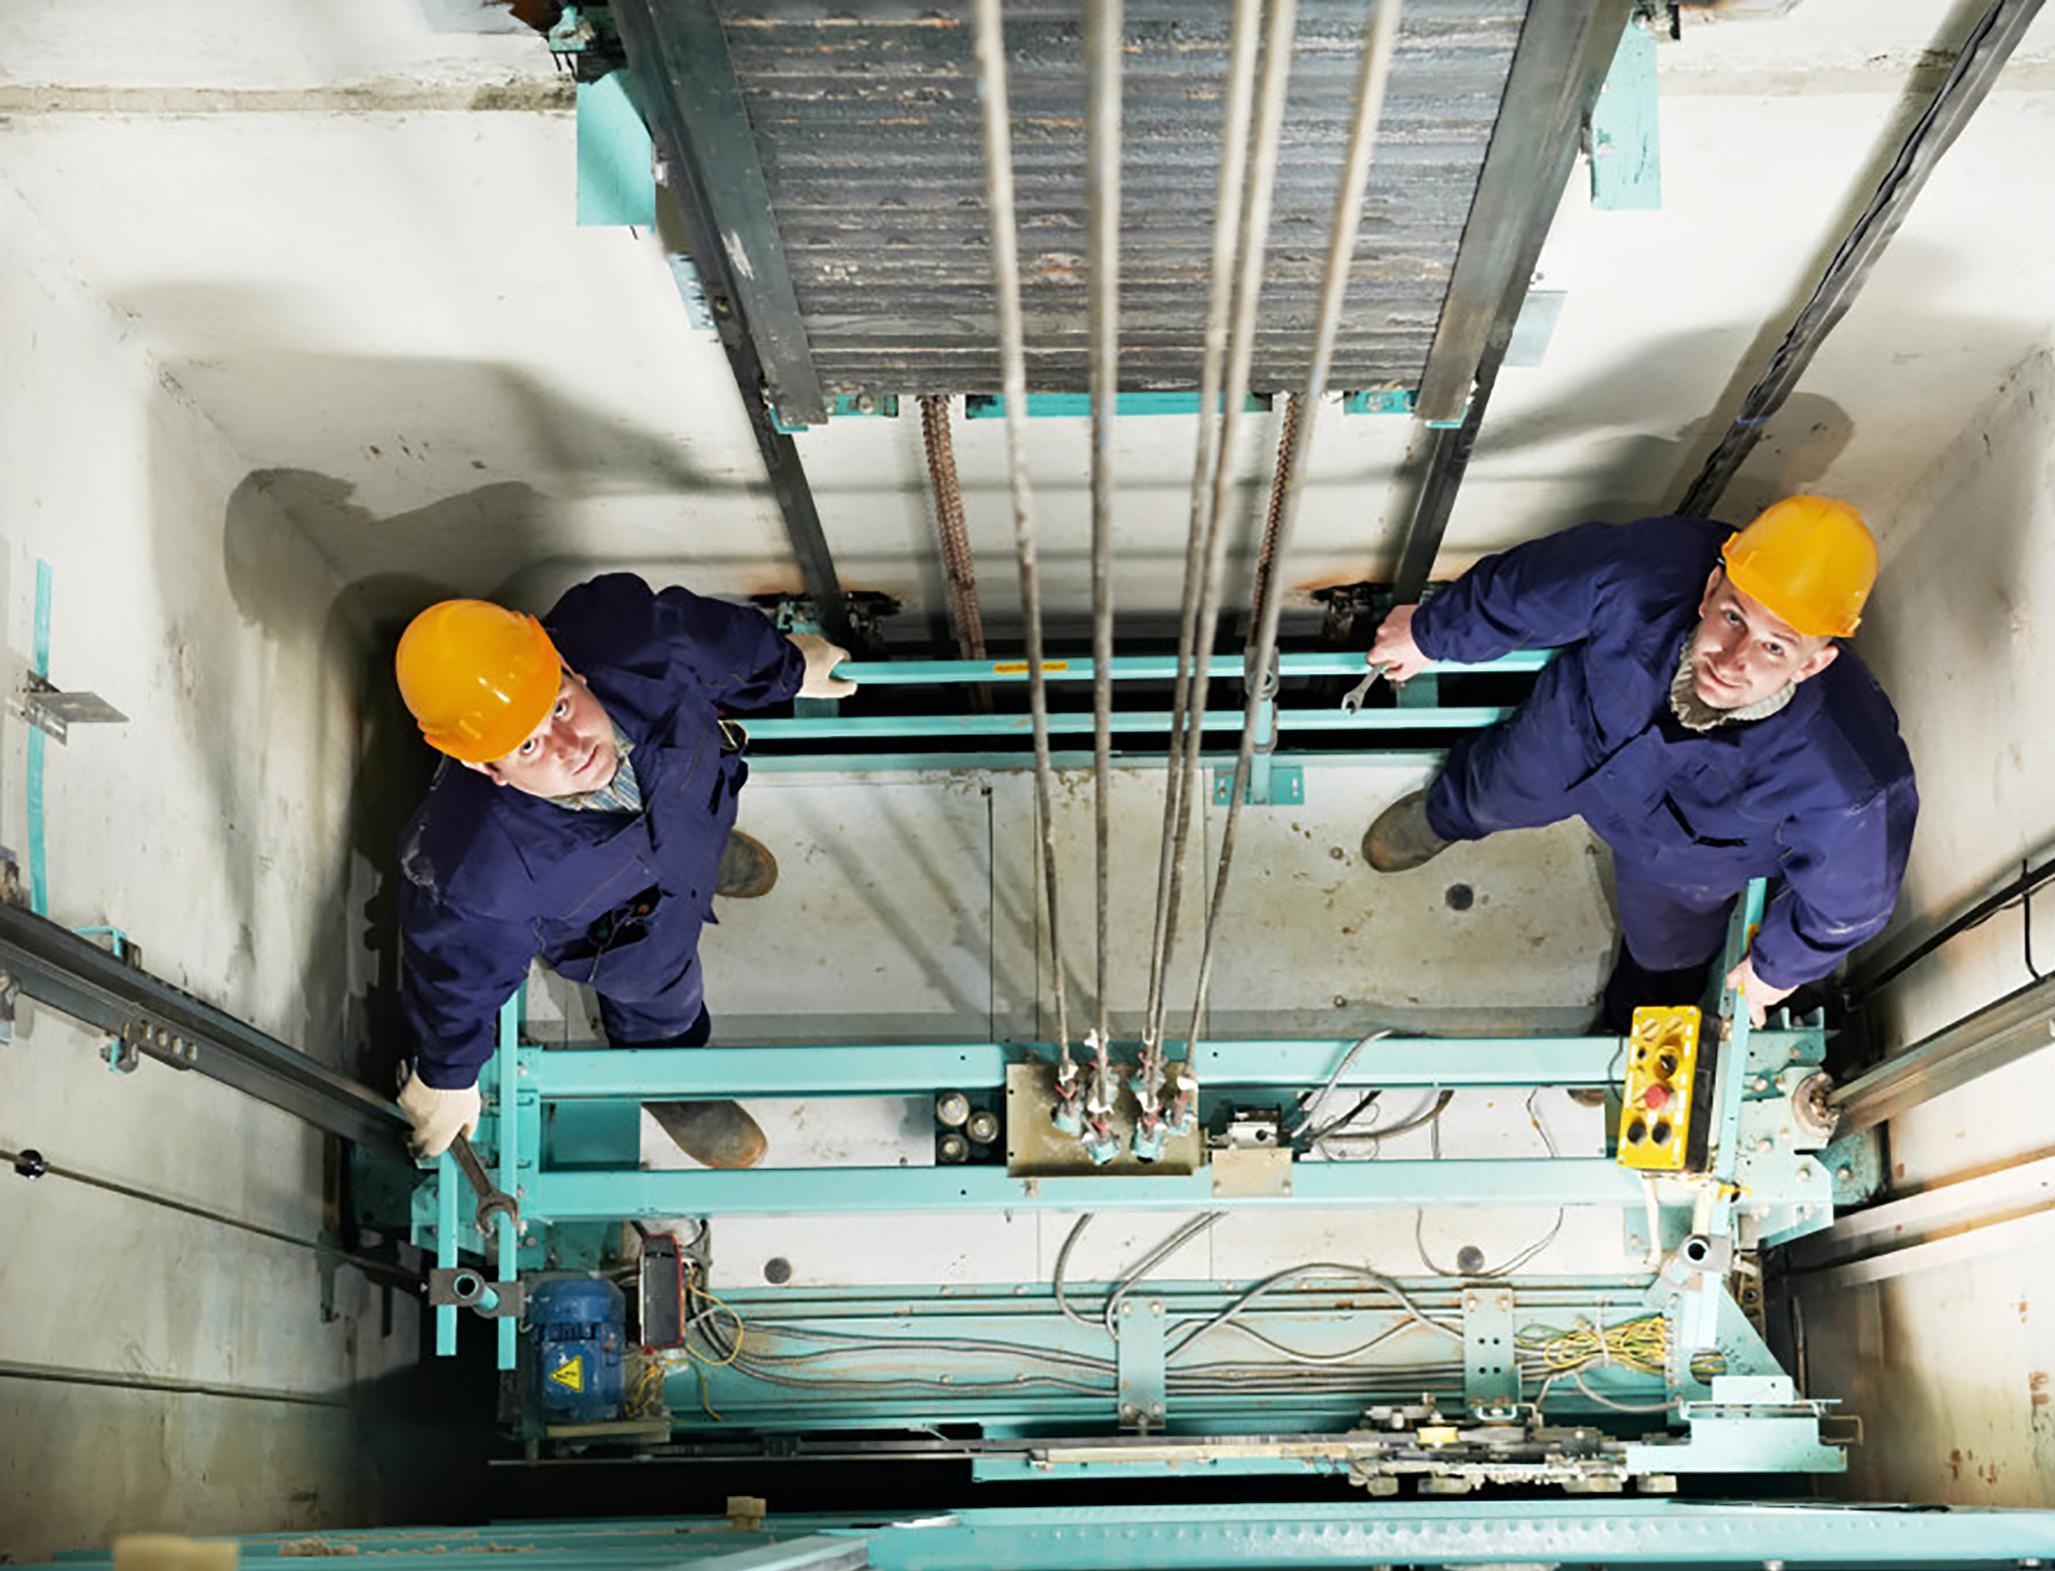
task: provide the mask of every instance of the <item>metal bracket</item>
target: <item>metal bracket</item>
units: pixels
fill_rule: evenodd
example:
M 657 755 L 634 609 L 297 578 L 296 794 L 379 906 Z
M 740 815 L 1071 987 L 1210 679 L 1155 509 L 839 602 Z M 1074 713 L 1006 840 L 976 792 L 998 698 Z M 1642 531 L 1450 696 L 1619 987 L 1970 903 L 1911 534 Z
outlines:
M 1272 764 L 1268 771 L 1267 789 L 1260 770 L 1252 768 L 1244 799 L 1245 805 L 1298 805 L 1305 801 L 1303 769 L 1300 765 Z M 1225 806 L 1230 802 L 1234 771 L 1231 767 L 1214 770 L 1212 798 L 1215 806 Z
M 525 1307 L 525 1287 L 518 1281 L 489 1281 L 477 1268 L 459 1266 L 448 1268 L 430 1268 L 427 1281 L 429 1305 L 437 1307 L 450 1306 L 470 1309 L 487 1319 L 520 1319 Z
M 130 718 L 95 693 L 62 691 L 41 675 L 31 671 L 25 676 L 21 696 L 10 699 L 9 706 L 14 713 L 62 745 L 66 743 L 70 726 L 75 724 L 124 723 Z
M 826 412 L 828 419 L 865 417 L 896 418 L 899 413 L 899 400 L 896 394 L 880 394 L 862 392 L 855 394 L 840 394 L 829 396 Z M 769 412 L 773 424 L 781 433 L 795 435 L 813 429 L 808 424 L 787 419 L 776 406 L 772 405 Z
M 1463 1318 L 1465 1398 L 1472 1409 L 1512 1410 L 1520 1400 L 1520 1384 L 1515 1339 L 1514 1296 L 1509 1289 L 1468 1289 L 1463 1296 Z
M 1117 1366 L 1120 1423 L 1122 1428 L 1144 1432 L 1164 1427 L 1166 1411 L 1165 1354 L 1166 1303 L 1160 1298 L 1122 1300 L 1118 1317 Z

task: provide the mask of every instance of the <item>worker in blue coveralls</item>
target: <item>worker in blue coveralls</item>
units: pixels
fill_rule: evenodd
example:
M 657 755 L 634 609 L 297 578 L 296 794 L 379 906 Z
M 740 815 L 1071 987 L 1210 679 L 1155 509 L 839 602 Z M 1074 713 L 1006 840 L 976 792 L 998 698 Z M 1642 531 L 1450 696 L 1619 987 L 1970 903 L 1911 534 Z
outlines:
M 1560 649 L 1514 716 L 1457 744 L 1434 783 L 1389 805 L 1365 834 L 1363 856 L 1382 873 L 1419 867 L 1452 843 L 1579 816 L 1612 848 L 1622 949 L 1604 996 L 1602 1023 L 1624 1031 L 1635 1005 L 1697 1002 L 1736 897 L 1755 876 L 1774 880 L 1762 928 L 1724 983 L 1742 995 L 1753 1021 L 1880 931 L 1891 916 L 1918 810 L 1913 770 L 1891 703 L 1856 656 L 1835 641 L 1854 632 L 1877 571 L 1877 546 L 1855 509 L 1832 499 L 1799 495 L 1775 504 L 1741 532 L 1707 520 L 1672 515 L 1619 526 L 1588 523 L 1485 559 L 1423 605 L 1397 608 L 1382 624 L 1367 658 L 1401 683 L 1431 661 L 1479 663 L 1518 649 Z
M 423 611 L 404 633 L 395 658 L 399 687 L 427 742 L 447 755 L 402 841 L 402 1002 L 415 1060 L 398 1102 L 414 1127 L 417 1155 L 436 1155 L 477 1123 L 479 1070 L 494 1052 L 496 1015 L 538 956 L 561 976 L 593 987 L 608 1042 L 615 1047 L 698 1046 L 711 1035 L 697 948 L 715 896 L 759 897 L 773 886 L 777 865 L 766 847 L 733 828 L 746 773 L 742 733 L 723 711 L 755 711 L 797 696 L 842 697 L 856 688 L 829 675 L 847 653 L 819 636 L 783 637 L 762 613 L 617 572 L 571 588 L 541 620 L 481 600 L 446 600 Z M 650 1112 L 684 1152 L 711 1168 L 752 1167 L 766 1150 L 762 1129 L 731 1100 L 649 1103 Z

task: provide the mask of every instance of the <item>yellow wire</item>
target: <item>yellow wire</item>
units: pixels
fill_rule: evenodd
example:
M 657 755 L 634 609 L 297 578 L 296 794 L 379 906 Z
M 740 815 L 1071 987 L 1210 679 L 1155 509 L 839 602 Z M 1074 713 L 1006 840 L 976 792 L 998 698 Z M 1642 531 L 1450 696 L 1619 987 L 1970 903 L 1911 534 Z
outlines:
M 1555 1328 L 1529 1327 L 1518 1335 L 1522 1346 L 1538 1351 L 1550 1372 L 1565 1372 L 1599 1362 L 1612 1362 L 1639 1372 L 1654 1374 L 1666 1373 L 1669 1338 L 1667 1317 L 1657 1314 L 1606 1326 L 1602 1332 L 1586 1320 L 1567 1331 Z
M 718 1360 L 707 1358 L 686 1342 L 686 1353 L 697 1362 L 717 1368 L 733 1364 L 743 1350 L 747 1329 L 742 1316 L 698 1281 L 699 1272 L 698 1263 L 687 1261 L 687 1270 L 693 1280 L 693 1290 L 730 1318 L 734 1322 L 735 1332 L 733 1345 L 728 1355 Z

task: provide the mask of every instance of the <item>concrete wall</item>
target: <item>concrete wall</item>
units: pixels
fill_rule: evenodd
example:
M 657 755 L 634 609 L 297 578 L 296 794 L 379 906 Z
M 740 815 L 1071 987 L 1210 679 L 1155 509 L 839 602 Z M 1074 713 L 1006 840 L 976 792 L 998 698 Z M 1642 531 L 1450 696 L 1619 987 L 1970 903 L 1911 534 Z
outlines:
M 1920 773 L 1923 809 L 1897 933 L 1883 951 L 1903 948 L 2047 851 L 2055 832 L 2044 696 L 2055 689 L 2055 647 L 2046 622 L 2055 598 L 2055 358 L 2043 347 L 2012 368 L 1938 461 L 1894 509 L 1884 539 L 1889 566 L 1858 643 L 1897 703 Z M 1868 1443 L 1855 1453 L 1845 1490 L 1856 1497 L 2017 1506 L 2055 1504 L 2055 1268 L 2045 1216 L 2027 1216 L 1976 1238 L 1980 1258 L 1947 1260 L 1876 1283 L 1814 1287 L 1802 1297 L 1815 1394 L 1843 1396 L 1868 1419 Z M 2044 1050 L 1892 1121 L 1886 1145 L 1894 1192 L 1912 1195 L 2048 1154 L 2055 1146 L 2046 1110 L 2055 1100 L 2055 1052 Z M 2021 910 L 2014 907 L 1948 943 L 1886 990 L 1880 1011 L 1888 1045 L 1903 1045 L 2030 981 Z M 2055 970 L 2046 894 L 2035 965 Z M 2036 1205 L 2031 1193 L 1994 1203 L 1993 1211 Z
M 651 235 L 572 226 L 574 126 L 539 39 L 440 32 L 399 1 L 341 12 L 307 1 L 234 8 L 234 24 L 198 33 L 130 0 L 21 40 L 0 76 L 0 175 L 32 200 L 93 282 L 247 454 L 350 578 L 382 574 L 542 601 L 598 563 L 629 563 L 727 594 L 798 586 L 719 350 L 687 325 Z M 1542 283 L 1569 296 L 1544 364 L 1506 372 L 1449 534 L 1446 566 L 1584 516 L 1629 517 L 1672 505 L 1861 205 L 1982 4 L 1970 0 L 1814 0 L 1775 23 L 1688 18 L 1684 40 L 1661 49 L 1664 206 L 1654 213 L 1594 211 L 1579 165 L 1541 262 Z M 1833 479 L 1871 510 L 1886 510 L 1959 424 L 1933 411 L 1971 408 L 2055 318 L 2052 204 L 2003 199 L 2041 183 L 2055 84 L 2055 14 L 2035 27 L 1979 118 L 1952 152 L 1838 339 L 1861 352 L 1809 380 L 1729 503 L 1738 515 L 1772 489 Z M 838 422 L 799 441 L 844 578 L 937 612 L 942 598 L 916 420 Z M 1387 514 L 1406 421 L 1323 415 L 1286 582 L 1298 590 L 1388 571 L 1400 522 Z M 1121 427 L 1118 603 L 1135 613 L 1176 603 L 1192 422 L 1137 418 Z M 1077 615 L 1086 602 L 1086 445 L 1081 421 L 1037 421 L 1031 457 L 1053 616 Z M 990 623 L 1001 629 L 1015 601 L 1001 423 L 962 425 L 957 443 Z M 1259 523 L 1276 425 L 1254 420 L 1239 453 L 1242 546 Z
M 352 844 L 363 640 L 339 607 L 340 576 L 278 507 L 246 482 L 249 465 L 101 300 L 18 194 L 0 184 L 9 265 L 0 270 L 0 613 L 7 690 L 17 689 L 30 654 L 36 562 L 53 569 L 51 674 L 62 687 L 95 690 L 131 717 L 126 724 L 76 727 L 67 746 L 48 745 L 45 788 L 50 916 L 68 925 L 118 924 L 155 972 L 332 1063 L 353 1062 L 365 1027 L 351 981 L 369 848 Z M 31 1558 L 133 1529 L 281 1528 L 366 1519 L 392 1497 L 403 1460 L 366 1404 L 377 1383 L 415 1358 L 415 1307 L 314 1247 L 333 1240 L 338 1173 L 332 1143 L 290 1118 L 203 1078 L 147 1062 L 125 1079 L 108 1071 L 97 1035 L 24 1000 L 13 1043 L 0 1051 L 0 1148 L 40 1150 L 54 1170 L 33 1184 L 0 1169 L 0 1558 Z M 0 722 L 0 841 L 28 859 L 26 726 Z M 184 1210 L 115 1192 L 124 1184 Z

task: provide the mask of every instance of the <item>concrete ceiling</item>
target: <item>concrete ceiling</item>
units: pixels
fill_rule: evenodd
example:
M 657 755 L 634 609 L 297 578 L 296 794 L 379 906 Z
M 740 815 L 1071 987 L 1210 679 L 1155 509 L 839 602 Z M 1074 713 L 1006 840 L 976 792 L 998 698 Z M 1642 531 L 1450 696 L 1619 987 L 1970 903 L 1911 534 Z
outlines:
M 194 400 L 345 576 L 540 595 L 600 562 L 633 563 L 726 593 L 797 587 L 780 526 L 715 340 L 690 328 L 651 236 L 574 227 L 570 94 L 536 35 L 475 0 L 217 0 L 199 13 L 132 0 L 83 7 L 13 1 L 0 77 L 0 220 L 42 225 L 141 348 Z M 1543 366 L 1506 373 L 1452 526 L 1444 566 L 1583 516 L 1629 517 L 1672 504 L 1815 278 L 1981 5 L 1910 0 L 1814 0 L 1778 22 L 1687 20 L 1684 40 L 1661 51 L 1664 207 L 1649 214 L 1593 211 L 1579 167 L 1543 257 L 1541 282 L 1569 299 Z M 2055 204 L 2040 198 L 2055 137 L 2055 14 L 2043 17 L 1730 496 L 1728 512 L 1798 484 L 1843 491 L 1882 521 L 1999 380 L 2055 328 Z M 917 420 L 832 425 L 800 440 L 845 582 L 940 604 Z M 1324 416 L 1288 581 L 1299 587 L 1378 574 L 1396 541 L 1384 511 L 1404 421 Z M 1192 423 L 1161 417 L 1122 423 L 1121 603 L 1159 607 L 1176 601 Z M 1033 462 L 1054 607 L 1086 603 L 1083 423 L 1037 423 Z M 1013 595 L 999 423 L 960 426 L 958 449 L 988 603 L 1002 608 Z M 1244 445 L 1244 529 L 1258 517 L 1276 428 L 1252 420 Z

